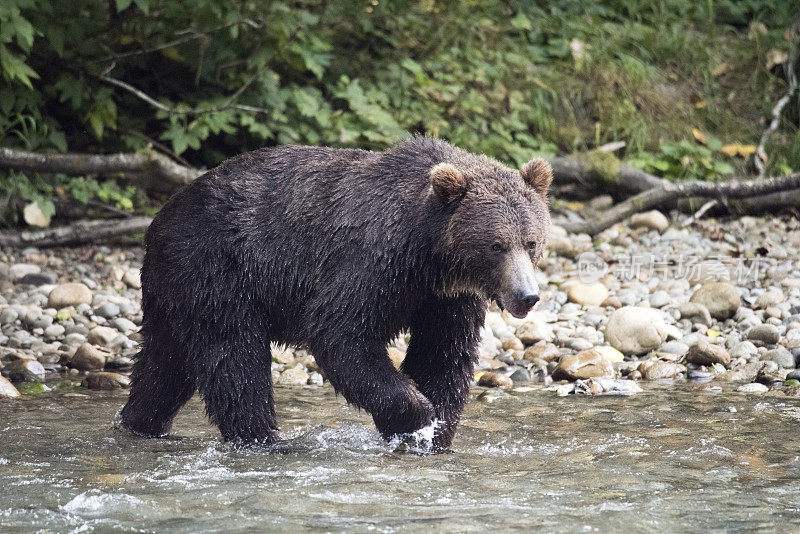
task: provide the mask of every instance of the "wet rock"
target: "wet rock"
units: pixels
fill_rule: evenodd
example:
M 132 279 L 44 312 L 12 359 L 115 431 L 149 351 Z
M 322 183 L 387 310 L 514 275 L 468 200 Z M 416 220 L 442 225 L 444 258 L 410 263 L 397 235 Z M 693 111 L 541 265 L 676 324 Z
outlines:
M 322 386 L 324 382 L 323 375 L 318 372 L 314 371 L 309 374 L 308 384 L 315 386 Z
M 490 372 L 486 372 L 481 375 L 478 381 L 478 385 L 482 387 L 508 389 L 514 386 L 512 379 L 500 373 Z
M 631 395 L 644 391 L 634 380 L 598 378 L 593 378 L 586 380 L 598 385 L 599 385 L 603 394 L 620 395 Z
M 87 388 L 95 390 L 112 390 L 126 388 L 130 387 L 130 379 L 126 376 L 118 373 L 103 371 L 96 371 L 89 374 L 86 379 Z
M 71 361 L 72 367 L 82 371 L 88 371 L 101 369 L 105 366 L 107 356 L 110 354 L 88 343 L 83 343 L 77 350 Z
M 781 372 L 777 365 L 773 362 L 764 362 L 761 369 L 759 370 L 755 379 L 755 382 L 770 386 L 783 382 L 786 374 L 785 372 Z M 772 367 L 771 367 L 766 364 L 772 364 Z
M 613 347 L 625 354 L 642 354 L 653 350 L 662 344 L 667 339 L 667 332 L 666 325 L 657 311 L 647 308 L 627 306 L 613 312 L 605 329 L 605 338 Z
M 284 386 L 299 386 L 306 385 L 310 377 L 308 373 L 302 365 L 303 364 L 299 364 L 294 367 L 286 370 L 281 374 L 277 381 L 277 385 Z
M 85 284 L 79 283 L 67 283 L 55 287 L 50 293 L 48 297 L 48 307 L 59 309 L 71 306 L 75 306 L 81 304 L 92 304 L 92 292 Z
M 553 371 L 552 376 L 554 380 L 574 380 L 595 377 L 600 377 L 613 378 L 615 373 L 612 362 L 608 361 L 601 353 L 593 349 L 562 357 Z
M 701 304 L 707 308 L 711 316 L 717 319 L 723 320 L 732 317 L 740 307 L 740 294 L 738 288 L 729 282 L 706 282 L 697 289 L 691 297 L 690 302 Z
M 569 301 L 584 306 L 598 306 L 608 297 L 609 293 L 605 285 L 599 282 L 592 283 L 588 284 L 577 282 L 568 287 L 567 293 Z
M 90 344 L 104 346 L 109 346 L 116 337 L 120 335 L 118 331 L 112 328 L 103 326 L 96 326 L 89 333 L 87 340 Z
M 122 281 L 131 288 L 136 289 L 141 289 L 141 274 L 139 269 L 135 268 L 128 268 L 124 273 L 122 277 Z
M 737 391 L 742 393 L 757 394 L 761 394 L 766 393 L 769 389 L 766 385 L 759 383 L 748 383 L 750 384 L 745 384 L 737 388 Z
M 35 381 L 42 382 L 45 378 L 45 370 L 41 363 L 36 360 L 30 359 L 17 359 L 6 364 L 3 369 L 3 374 L 7 376 L 11 381 L 16 382 Z
M 12 398 L 19 397 L 20 394 L 16 387 L 4 377 L 0 375 L 0 399 L 5 398 Z
M 747 338 L 752 341 L 768 345 L 772 345 L 777 344 L 780 338 L 780 334 L 776 327 L 768 324 L 763 324 L 761 325 L 755 326 L 750 329 L 747 334 Z
M 679 305 L 677 309 L 680 314 L 680 318 L 689 320 L 695 323 L 700 323 L 710 327 L 712 323 L 711 315 L 707 307 L 703 304 L 692 302 Z
M 516 331 L 516 336 L 524 345 L 531 345 L 541 341 L 551 342 L 555 336 L 552 326 L 542 321 L 529 321 L 522 324 Z
M 771 361 L 776 363 L 781 368 L 795 368 L 795 358 L 789 351 L 782 347 L 780 347 L 769 351 L 761 357 L 762 361 Z
M 794 370 L 789 372 L 786 376 L 786 380 L 800 380 L 800 370 Z
M 717 380 L 732 382 L 739 382 L 744 381 L 751 382 L 755 380 L 762 366 L 761 362 L 750 362 L 739 368 L 726 372 L 716 377 Z
M 692 345 L 686 355 L 686 362 L 707 366 L 719 363 L 727 367 L 730 363 L 730 355 L 724 346 L 701 342 Z
M 508 377 L 515 383 L 519 382 L 522 383 L 529 382 L 531 379 L 530 373 L 525 369 L 518 369 Z
M 631 216 L 630 223 L 630 228 L 638 228 L 643 227 L 649 229 L 653 229 L 662 232 L 669 227 L 669 220 L 660 212 L 656 210 L 635 214 Z
M 649 380 L 669 379 L 675 377 L 686 370 L 682 365 L 668 362 L 657 360 L 645 368 L 644 372 L 640 370 L 644 379 Z

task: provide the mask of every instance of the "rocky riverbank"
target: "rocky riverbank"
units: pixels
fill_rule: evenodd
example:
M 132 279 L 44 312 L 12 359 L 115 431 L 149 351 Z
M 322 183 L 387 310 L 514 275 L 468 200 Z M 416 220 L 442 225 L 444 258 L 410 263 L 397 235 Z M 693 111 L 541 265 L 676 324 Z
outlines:
M 700 221 L 687 227 L 656 212 L 643 213 L 592 238 L 563 231 L 555 217 L 548 250 L 539 273 L 542 301 L 524 320 L 516 319 L 494 307 L 487 314 L 476 377 L 477 386 L 494 389 L 547 386 L 556 394 L 635 394 L 643 382 L 674 384 L 691 381 L 710 391 L 732 382 L 742 393 L 798 396 L 800 384 L 800 253 L 800 220 L 746 217 L 727 221 Z M 115 389 L 129 387 L 128 373 L 140 339 L 142 249 L 99 246 L 71 249 L 4 251 L 0 256 L 0 397 L 13 397 L 61 388 Z M 308 386 L 325 384 L 311 354 L 303 349 L 273 347 L 273 381 L 279 386 Z M 387 350 L 397 366 L 403 360 L 408 338 L 401 336 Z M 602 208 L 602 199 L 588 204 L 584 209 Z

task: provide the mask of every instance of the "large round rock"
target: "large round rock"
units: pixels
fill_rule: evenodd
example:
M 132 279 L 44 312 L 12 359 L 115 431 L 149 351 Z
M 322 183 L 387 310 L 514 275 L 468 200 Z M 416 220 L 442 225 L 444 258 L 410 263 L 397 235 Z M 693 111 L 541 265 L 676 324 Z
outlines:
M 76 306 L 82 304 L 92 304 L 92 292 L 86 285 L 79 283 L 66 283 L 56 287 L 49 293 L 48 302 L 48 307 L 58 309 L 64 308 L 70 306 Z
M 715 319 L 724 320 L 733 316 L 739 308 L 740 304 L 740 293 L 737 287 L 727 282 L 707 282 L 695 291 L 690 300 L 690 302 L 698 303 L 704 305 Z
M 649 308 L 626 306 L 614 312 L 608 322 L 605 333 L 606 340 L 615 348 L 625 354 L 644 354 L 659 347 L 667 338 L 667 327 L 659 313 Z

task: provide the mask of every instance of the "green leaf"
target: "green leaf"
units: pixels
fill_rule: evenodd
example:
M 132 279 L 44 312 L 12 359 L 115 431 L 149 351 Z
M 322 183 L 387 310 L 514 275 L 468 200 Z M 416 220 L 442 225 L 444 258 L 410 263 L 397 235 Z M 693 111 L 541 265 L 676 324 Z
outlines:
M 73 110 L 77 110 L 81 107 L 86 91 L 81 81 L 69 74 L 63 73 L 53 86 L 56 89 L 60 92 L 59 102 L 64 102 L 69 101 Z
M 41 197 L 36 199 L 36 202 L 43 215 L 48 218 L 52 217 L 56 213 L 55 204 L 50 200 Z
M 133 1 L 145 14 L 145 15 L 149 14 L 149 0 L 133 0 Z
M 116 7 L 118 12 L 122 12 L 123 11 L 129 7 L 133 1 L 134 0 L 116 0 Z
M 0 43 L 0 64 L 3 68 L 3 73 L 8 80 L 18 80 L 30 89 L 33 89 L 31 79 L 39 79 L 38 74 L 32 69 L 18 56 L 14 54 L 4 45 Z
M 320 106 L 320 97 L 310 88 L 303 88 L 297 87 L 292 92 L 292 96 L 298 110 L 303 116 L 310 117 L 314 117 L 318 111 Z
M 511 19 L 510 23 L 514 29 L 521 30 L 532 30 L 532 25 L 529 19 L 523 13 L 519 13 L 518 15 Z

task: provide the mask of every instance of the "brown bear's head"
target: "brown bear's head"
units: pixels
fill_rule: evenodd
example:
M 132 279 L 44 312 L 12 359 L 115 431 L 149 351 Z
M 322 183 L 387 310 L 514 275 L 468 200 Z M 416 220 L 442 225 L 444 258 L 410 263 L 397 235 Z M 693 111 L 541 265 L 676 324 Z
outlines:
M 519 318 L 524 317 L 539 299 L 539 290 L 533 271 L 544 249 L 549 232 L 550 220 L 546 197 L 552 180 L 552 169 L 545 160 L 538 158 L 523 165 L 520 171 L 509 169 L 487 158 L 476 161 L 465 160 L 453 163 L 440 163 L 430 170 L 432 193 L 450 217 L 443 243 L 451 270 L 451 278 L 447 291 L 452 293 L 471 292 L 496 300 L 500 306 Z

